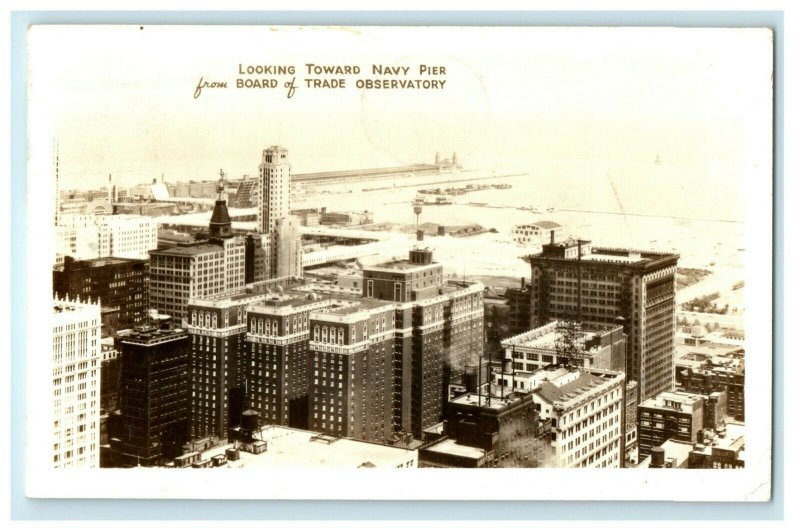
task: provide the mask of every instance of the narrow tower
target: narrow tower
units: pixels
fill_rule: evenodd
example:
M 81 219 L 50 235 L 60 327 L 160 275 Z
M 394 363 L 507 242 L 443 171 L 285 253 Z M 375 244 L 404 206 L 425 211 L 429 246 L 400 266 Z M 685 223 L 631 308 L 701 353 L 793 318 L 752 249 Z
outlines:
M 209 233 L 212 238 L 229 238 L 233 236 L 231 222 L 227 207 L 224 189 L 224 173 L 220 169 L 220 181 L 218 187 L 218 196 L 214 207 L 209 225 Z
M 275 223 L 279 219 L 288 217 L 290 213 L 289 198 L 289 191 L 291 179 L 291 168 L 288 158 L 288 151 L 284 148 L 277 146 L 272 146 L 263 150 L 261 163 L 259 169 L 259 189 L 257 219 L 259 233 L 268 234 L 275 228 Z

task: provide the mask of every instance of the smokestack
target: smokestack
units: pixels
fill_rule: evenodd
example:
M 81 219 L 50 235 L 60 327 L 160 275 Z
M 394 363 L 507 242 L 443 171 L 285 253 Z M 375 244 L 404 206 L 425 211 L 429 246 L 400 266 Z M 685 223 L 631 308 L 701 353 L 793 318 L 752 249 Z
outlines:
M 556 231 L 552 230 L 550 232 L 550 243 L 553 244 L 554 244 L 555 232 Z
M 419 228 L 416 232 L 416 237 L 417 241 L 421 241 L 420 242 L 424 240 L 424 231 L 420 229 Z
M 521 289 L 525 289 L 526 285 L 526 281 L 525 277 L 521 277 Z

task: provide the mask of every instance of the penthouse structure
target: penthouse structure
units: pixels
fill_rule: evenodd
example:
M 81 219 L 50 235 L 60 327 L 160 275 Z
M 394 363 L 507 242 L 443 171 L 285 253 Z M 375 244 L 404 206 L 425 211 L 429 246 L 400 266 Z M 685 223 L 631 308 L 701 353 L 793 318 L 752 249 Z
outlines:
M 175 327 L 168 316 L 158 316 L 150 323 L 136 327 L 130 334 L 117 337 L 117 348 L 120 353 L 121 364 L 120 375 L 120 405 L 121 413 L 119 432 L 111 435 L 112 449 L 115 465 L 124 467 L 143 466 L 158 466 L 180 455 L 189 435 L 189 370 L 190 348 L 188 331 Z
M 100 305 L 89 301 L 72 300 L 55 298 L 53 302 L 52 329 L 53 345 L 50 361 L 52 372 L 52 457 L 53 468 L 89 467 L 99 467 L 100 411 L 100 361 L 101 355 L 100 332 Z
M 679 255 L 675 254 L 621 249 L 592 247 L 591 242 L 583 240 L 546 243 L 541 253 L 527 257 L 531 267 L 531 327 L 541 326 L 553 319 L 577 320 L 586 325 L 621 325 L 627 338 L 626 378 L 639 381 L 640 399 L 645 400 L 673 387 L 674 374 L 673 359 L 675 348 L 675 276 Z
M 571 365 L 575 367 L 592 368 L 624 372 L 626 368 L 626 359 L 627 339 L 621 325 L 610 325 L 594 327 L 560 321 L 554 321 L 547 324 L 509 338 L 500 342 L 504 350 L 507 367 L 506 372 L 533 372 L 556 365 Z
M 309 428 L 329 435 L 354 438 L 358 440 L 383 443 L 391 441 L 394 435 L 393 412 L 394 333 L 394 306 L 378 301 L 358 300 L 339 303 L 308 315 L 311 337 L 309 344 Z
M 145 319 L 148 299 L 146 282 L 147 261 L 138 259 L 109 257 L 77 261 L 70 257 L 65 257 L 63 265 L 53 270 L 53 291 L 60 296 L 65 296 L 90 298 L 100 302 L 104 310 L 116 309 L 116 325 L 106 332 L 113 334 L 117 329 L 134 327 Z
M 444 282 L 442 265 L 434 262 L 430 249 L 411 249 L 408 260 L 395 260 L 364 268 L 362 291 L 363 297 L 392 302 L 395 311 L 394 384 L 394 420 L 396 431 L 408 433 L 420 439 L 424 429 L 440 421 L 443 413 L 443 404 L 447 397 L 447 386 L 452 380 L 461 383 L 468 365 L 477 366 L 483 351 L 483 286 L 479 283 Z
M 266 423 L 304 429 L 309 426 L 309 358 L 310 314 L 335 304 L 329 299 L 321 299 L 314 294 L 289 291 L 285 293 L 276 293 L 263 296 L 247 309 L 246 337 L 243 351 L 247 408 L 257 412 Z

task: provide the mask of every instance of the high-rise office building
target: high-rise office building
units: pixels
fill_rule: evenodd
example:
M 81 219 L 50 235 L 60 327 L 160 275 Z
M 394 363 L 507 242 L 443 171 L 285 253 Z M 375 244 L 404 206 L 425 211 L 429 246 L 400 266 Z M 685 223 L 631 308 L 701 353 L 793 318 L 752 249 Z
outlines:
M 51 359 L 53 390 L 52 394 L 53 406 L 53 466 L 57 468 L 78 467 L 99 467 L 100 405 L 100 305 L 95 303 L 56 298 L 53 302 L 53 350 Z
M 461 382 L 467 365 L 478 366 L 483 350 L 483 286 L 479 283 L 453 282 L 444 283 L 441 264 L 434 262 L 430 249 L 411 249 L 408 260 L 395 260 L 364 268 L 362 295 L 368 298 L 392 302 L 395 308 L 394 415 L 395 430 L 421 438 L 423 430 L 441 420 L 449 382 Z
M 329 299 L 320 299 L 313 294 L 298 292 L 267 294 L 249 307 L 247 312 L 246 341 L 243 353 L 246 376 L 246 400 L 248 408 L 258 412 L 261 419 L 268 423 L 303 429 L 308 428 L 309 377 L 308 370 L 309 312 L 320 310 L 335 303 Z
M 679 254 L 592 247 L 589 241 L 570 240 L 545 244 L 541 253 L 528 257 L 531 267 L 531 328 L 541 326 L 553 319 L 579 320 L 590 325 L 621 325 L 628 339 L 626 369 L 627 379 L 638 381 L 641 401 L 673 388 L 674 373 L 673 358 L 675 347 L 675 276 Z
M 392 305 L 384 302 L 361 299 L 356 301 L 343 302 L 309 314 L 310 337 L 309 345 L 309 429 L 335 436 L 348 437 L 364 441 L 388 443 L 392 440 L 394 433 L 393 413 L 394 309 Z
M 296 277 L 303 277 L 303 272 L 301 236 L 299 231 L 300 221 L 296 216 L 277 219 L 271 233 L 270 266 L 271 278 Z
M 245 364 L 245 343 L 248 306 L 264 299 L 263 294 L 241 293 L 213 298 L 189 300 L 187 314 L 191 353 L 189 362 L 191 395 L 189 401 L 190 423 L 190 436 L 193 441 L 208 436 L 225 437 L 229 428 L 239 425 L 241 414 L 245 409 L 245 379 L 249 371 Z
M 168 317 L 159 316 L 151 323 L 139 326 L 129 334 L 117 338 L 117 347 L 120 353 L 120 403 L 121 415 L 118 433 L 110 434 L 115 466 L 158 466 L 182 454 L 182 447 L 188 440 L 189 400 L 189 362 L 190 352 L 189 337 L 186 330 L 175 327 Z
M 269 278 L 294 277 L 302 277 L 302 248 L 299 230 L 300 220 L 290 215 L 290 202 L 291 168 L 286 149 L 278 146 L 271 146 L 263 151 L 259 168 L 257 222 L 258 232 L 268 237 L 269 245 L 267 254 Z
M 257 219 L 259 232 L 269 234 L 274 229 L 276 221 L 290 216 L 290 199 L 291 167 L 288 157 L 288 150 L 278 146 L 272 146 L 263 150 L 261 162 L 259 169 L 259 188 Z

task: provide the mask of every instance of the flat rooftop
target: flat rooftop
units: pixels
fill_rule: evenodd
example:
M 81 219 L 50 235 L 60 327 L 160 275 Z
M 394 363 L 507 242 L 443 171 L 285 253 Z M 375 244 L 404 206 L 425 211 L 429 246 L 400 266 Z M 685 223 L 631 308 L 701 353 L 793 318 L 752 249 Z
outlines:
M 267 448 L 265 452 L 255 455 L 240 450 L 240 459 L 236 461 L 228 461 L 226 466 L 230 468 L 347 468 L 396 467 L 400 464 L 412 460 L 416 461 L 417 451 L 401 448 L 340 438 L 336 439 L 322 435 L 317 432 L 295 429 L 279 426 L 270 426 L 262 429 L 258 438 L 267 442 Z M 200 458 L 207 459 L 225 453 L 226 448 L 232 448 L 234 444 L 228 444 L 222 447 L 213 448 L 202 453 Z
M 165 249 L 148 251 L 152 255 L 185 256 L 191 256 L 223 251 L 223 246 L 207 243 L 199 243 L 185 246 L 181 245 Z
M 132 263 L 142 263 L 147 260 L 141 259 L 114 257 L 103 257 L 101 258 L 95 258 L 83 260 L 76 260 L 72 262 L 64 262 L 70 264 L 70 267 L 77 268 L 85 266 L 97 268 L 112 265 L 116 265 Z
M 717 431 L 712 445 L 707 445 L 701 450 L 696 450 L 710 456 L 714 448 L 733 451 L 739 451 L 743 449 L 745 444 L 745 424 L 737 421 L 728 421 L 725 426 L 725 433 L 723 436 Z
M 666 402 L 673 402 L 681 405 L 681 409 L 685 406 L 690 406 L 698 400 L 702 400 L 702 396 L 698 394 L 686 393 L 678 393 L 665 391 L 652 398 L 650 398 L 642 402 L 639 406 L 640 407 L 675 410 L 675 408 L 667 405 Z
M 485 391 L 479 395 L 476 393 L 466 393 L 449 401 L 450 404 L 465 405 L 496 410 L 502 409 L 519 401 L 519 397 L 512 396 L 502 398 L 495 396 L 488 396 Z
M 381 263 L 371 266 L 365 266 L 363 271 L 372 271 L 391 270 L 409 272 L 409 271 L 420 270 L 436 267 L 437 266 L 441 267 L 441 264 L 434 262 L 427 264 L 421 264 L 413 263 L 407 259 L 399 259 Z
M 450 455 L 454 455 L 467 458 L 478 459 L 484 457 L 485 453 L 483 450 L 473 447 L 460 444 L 454 439 L 447 438 L 435 443 L 424 450 L 431 452 Z
M 393 303 L 374 299 L 357 299 L 353 301 L 343 301 L 339 304 L 335 304 L 327 308 L 320 310 L 320 313 L 324 313 L 338 315 L 347 315 L 356 313 L 361 311 L 374 309 L 384 307 L 388 309 L 393 307 Z

